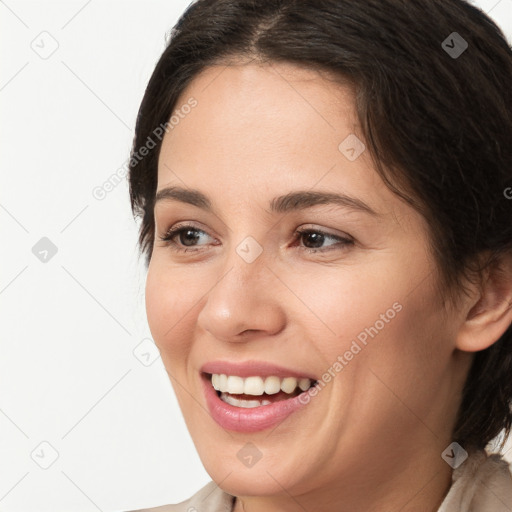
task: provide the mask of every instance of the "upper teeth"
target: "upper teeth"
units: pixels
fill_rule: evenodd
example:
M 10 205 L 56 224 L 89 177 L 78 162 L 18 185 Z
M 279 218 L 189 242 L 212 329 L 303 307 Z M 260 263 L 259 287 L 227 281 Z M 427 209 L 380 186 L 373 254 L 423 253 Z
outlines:
M 292 394 L 298 385 L 302 391 L 306 391 L 311 385 L 312 381 L 308 378 L 304 378 L 298 379 L 294 377 L 288 377 L 281 379 L 276 376 L 269 376 L 265 378 L 257 376 L 253 376 L 245 378 L 237 376 L 222 374 L 212 374 L 212 385 L 216 390 L 233 394 L 247 394 L 252 395 L 275 394 L 281 391 Z

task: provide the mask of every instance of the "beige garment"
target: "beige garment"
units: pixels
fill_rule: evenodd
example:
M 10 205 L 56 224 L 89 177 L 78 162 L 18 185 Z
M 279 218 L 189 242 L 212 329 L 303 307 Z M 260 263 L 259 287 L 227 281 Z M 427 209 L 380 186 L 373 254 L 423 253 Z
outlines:
M 460 466 L 452 472 L 452 485 L 438 512 L 512 512 L 512 466 L 498 454 L 489 455 L 483 450 L 474 453 Z
M 497 454 L 489 455 L 484 451 L 478 451 L 470 454 L 466 461 L 452 472 L 452 486 L 437 512 L 512 512 L 512 467 Z M 174 505 L 166 505 L 154 508 L 140 510 L 131 512 L 232 512 L 235 498 L 219 488 L 215 482 L 211 481 L 203 487 L 189 499 Z

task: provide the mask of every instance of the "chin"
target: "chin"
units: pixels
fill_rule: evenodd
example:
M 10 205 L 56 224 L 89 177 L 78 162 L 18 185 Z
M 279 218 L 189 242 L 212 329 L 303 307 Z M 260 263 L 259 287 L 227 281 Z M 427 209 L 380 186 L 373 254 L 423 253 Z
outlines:
M 289 470 L 279 465 L 273 465 L 265 464 L 262 459 L 252 467 L 246 467 L 236 458 L 233 460 L 225 460 L 225 463 L 219 463 L 218 458 L 212 457 L 211 464 L 206 463 L 205 468 L 210 477 L 214 481 L 226 492 L 235 496 L 272 496 L 281 494 L 288 495 L 283 488 L 290 492 L 300 486 L 299 476 L 297 473 L 297 465 Z M 292 471 L 292 475 L 286 473 Z
M 211 478 L 226 492 L 235 496 L 273 496 L 281 494 L 289 495 L 283 491 L 283 487 L 288 490 L 290 487 L 290 482 L 286 481 L 280 485 L 275 481 L 282 481 L 279 477 L 274 480 L 267 472 L 263 475 L 254 473 L 248 471 L 243 474 L 235 474 L 234 470 L 228 477 L 220 475 L 215 472 L 214 476 L 219 477 L 218 479 Z

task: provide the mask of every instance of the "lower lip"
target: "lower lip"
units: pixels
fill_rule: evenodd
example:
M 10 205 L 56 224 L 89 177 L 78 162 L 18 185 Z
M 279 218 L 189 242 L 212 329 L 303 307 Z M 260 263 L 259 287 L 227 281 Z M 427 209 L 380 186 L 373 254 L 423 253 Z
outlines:
M 269 404 L 251 408 L 244 408 L 232 406 L 221 400 L 207 375 L 202 374 L 203 387 L 206 400 L 209 411 L 212 417 L 222 428 L 239 432 L 252 432 L 261 431 L 272 427 L 278 424 L 294 412 L 299 410 L 310 402 L 304 403 L 300 401 L 301 394 L 292 398 Z

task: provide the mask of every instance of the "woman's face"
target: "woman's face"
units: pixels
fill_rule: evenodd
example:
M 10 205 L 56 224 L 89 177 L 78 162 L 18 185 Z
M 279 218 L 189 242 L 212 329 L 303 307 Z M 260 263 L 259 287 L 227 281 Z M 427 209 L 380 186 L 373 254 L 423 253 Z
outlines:
M 447 314 L 435 290 L 436 269 L 427 248 L 427 227 L 424 218 L 390 192 L 375 171 L 357 124 L 353 90 L 288 63 L 263 66 L 252 64 L 210 67 L 193 80 L 176 104 L 175 117 L 163 141 L 158 168 L 158 193 L 171 186 L 182 189 L 181 196 L 170 192 L 155 204 L 156 236 L 147 278 L 146 299 L 148 322 L 202 462 L 210 476 L 231 494 L 270 495 L 301 494 L 336 483 L 339 489 L 361 489 L 376 479 L 390 482 L 413 462 L 419 474 L 423 463 L 444 464 L 440 455 L 448 444 L 457 408 L 455 389 L 464 378 L 454 355 L 455 325 L 461 320 Z M 207 366 L 208 372 L 242 377 L 255 376 L 308 377 L 318 381 L 316 395 L 303 394 L 289 415 L 273 393 L 265 397 L 272 403 L 251 408 L 228 405 L 219 398 L 202 372 L 204 364 L 221 361 L 221 366 Z M 170 228 L 189 227 L 167 243 L 161 240 Z M 320 193 L 343 195 L 345 200 L 318 200 Z M 193 201 L 196 191 L 206 197 L 209 203 Z M 300 191 L 311 196 L 283 199 Z M 265 363 L 282 367 L 282 371 L 266 367 Z M 256 363 L 242 368 L 237 363 Z

